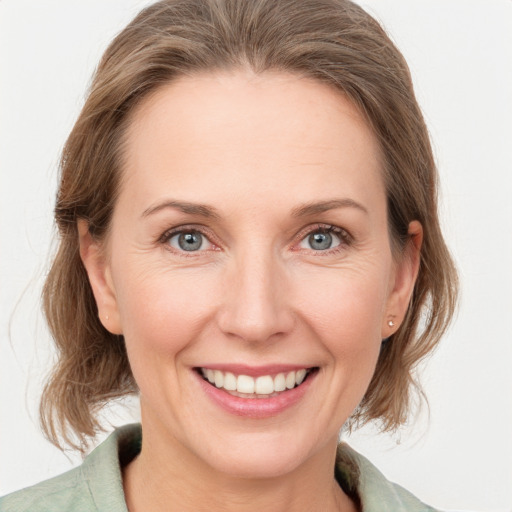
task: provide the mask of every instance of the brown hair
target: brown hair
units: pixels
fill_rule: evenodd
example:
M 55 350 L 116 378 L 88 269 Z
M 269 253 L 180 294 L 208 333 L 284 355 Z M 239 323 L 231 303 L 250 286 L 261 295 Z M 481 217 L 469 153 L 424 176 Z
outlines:
M 114 39 L 101 60 L 82 111 L 66 143 L 61 160 L 61 176 L 55 212 L 61 242 L 43 290 L 44 308 L 58 351 L 59 360 L 43 392 L 40 410 L 43 428 L 48 438 L 58 445 L 60 435 L 66 443 L 83 448 L 100 427 L 96 412 L 109 400 L 137 391 L 127 358 L 123 338 L 105 330 L 99 320 L 95 301 L 79 253 L 77 219 L 85 219 L 93 236 L 100 240 L 107 234 L 121 177 L 121 156 L 128 117 L 136 104 L 163 84 L 188 73 L 250 66 L 257 74 L 272 70 L 301 74 L 338 88 L 359 108 L 376 135 L 383 154 L 390 234 L 395 249 L 405 247 L 410 220 L 420 220 L 424 233 L 419 273 L 407 315 L 397 332 L 383 346 L 374 377 L 352 420 L 356 425 L 379 418 L 383 430 L 392 430 L 405 421 L 409 410 L 414 366 L 435 347 L 454 313 L 457 291 L 457 276 L 440 230 L 437 209 L 437 173 L 426 127 L 414 95 L 411 77 L 405 60 L 378 23 L 361 8 L 348 0 L 164 0 L 145 9 Z

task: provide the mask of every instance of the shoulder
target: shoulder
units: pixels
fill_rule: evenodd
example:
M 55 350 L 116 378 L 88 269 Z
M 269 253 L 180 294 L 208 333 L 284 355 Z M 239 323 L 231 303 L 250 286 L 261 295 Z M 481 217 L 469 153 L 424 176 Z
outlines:
M 8 495 L 0 499 L 0 512 L 37 512 L 75 510 L 78 512 L 95 510 L 93 501 L 88 488 L 81 475 L 81 466 L 68 472 L 30 487 L 21 490 Z
M 345 481 L 345 485 L 351 487 L 358 496 L 361 502 L 362 512 L 440 512 L 421 501 L 408 491 L 400 486 L 386 479 L 384 475 L 367 459 L 343 442 L 338 447 L 336 467 L 338 478 Z
M 0 512 L 87 512 L 108 510 L 114 512 L 127 512 L 122 485 L 121 466 L 131 458 L 137 454 L 140 449 L 141 435 L 139 425 L 129 425 L 115 431 L 109 437 L 87 456 L 80 466 L 61 475 L 8 495 L 0 499 Z

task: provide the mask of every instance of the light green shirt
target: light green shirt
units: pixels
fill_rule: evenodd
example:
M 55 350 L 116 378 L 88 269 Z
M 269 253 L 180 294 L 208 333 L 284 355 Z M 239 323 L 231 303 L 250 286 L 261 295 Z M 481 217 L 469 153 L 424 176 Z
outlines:
M 122 480 L 121 467 L 127 464 L 140 452 L 142 439 L 141 425 L 135 424 L 116 429 L 109 437 L 87 456 L 81 465 L 61 475 L 33 486 L 0 498 L 0 512 L 128 512 L 124 497 Z M 336 476 L 342 487 L 354 489 L 360 498 L 363 512 L 436 512 L 434 509 L 424 504 L 403 488 L 386 480 L 379 470 L 366 459 L 342 442 L 338 449 Z

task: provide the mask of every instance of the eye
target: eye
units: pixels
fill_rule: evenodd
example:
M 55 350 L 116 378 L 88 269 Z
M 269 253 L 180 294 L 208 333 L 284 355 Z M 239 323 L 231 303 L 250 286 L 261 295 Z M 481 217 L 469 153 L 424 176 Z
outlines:
M 344 231 L 338 228 L 332 227 L 320 227 L 309 233 L 306 237 L 302 239 L 299 245 L 300 248 L 309 249 L 316 251 L 326 251 L 340 246 L 348 235 L 344 235 Z
M 212 245 L 205 235 L 196 230 L 186 230 L 188 231 L 183 231 L 171 233 L 167 236 L 167 244 L 179 251 L 193 252 L 203 250 L 207 250 L 212 248 Z

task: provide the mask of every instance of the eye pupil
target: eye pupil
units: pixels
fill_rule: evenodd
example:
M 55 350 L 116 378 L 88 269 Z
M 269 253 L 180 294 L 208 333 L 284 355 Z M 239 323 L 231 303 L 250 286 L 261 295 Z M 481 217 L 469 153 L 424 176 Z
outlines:
M 311 247 L 316 250 L 325 250 L 330 248 L 332 243 L 332 236 L 328 233 L 322 233 L 318 232 L 310 235 L 309 238 L 309 242 Z
M 188 251 L 194 251 L 200 249 L 202 245 L 202 234 L 195 232 L 191 232 L 187 233 L 183 233 L 179 235 L 178 239 L 178 243 L 181 249 Z

